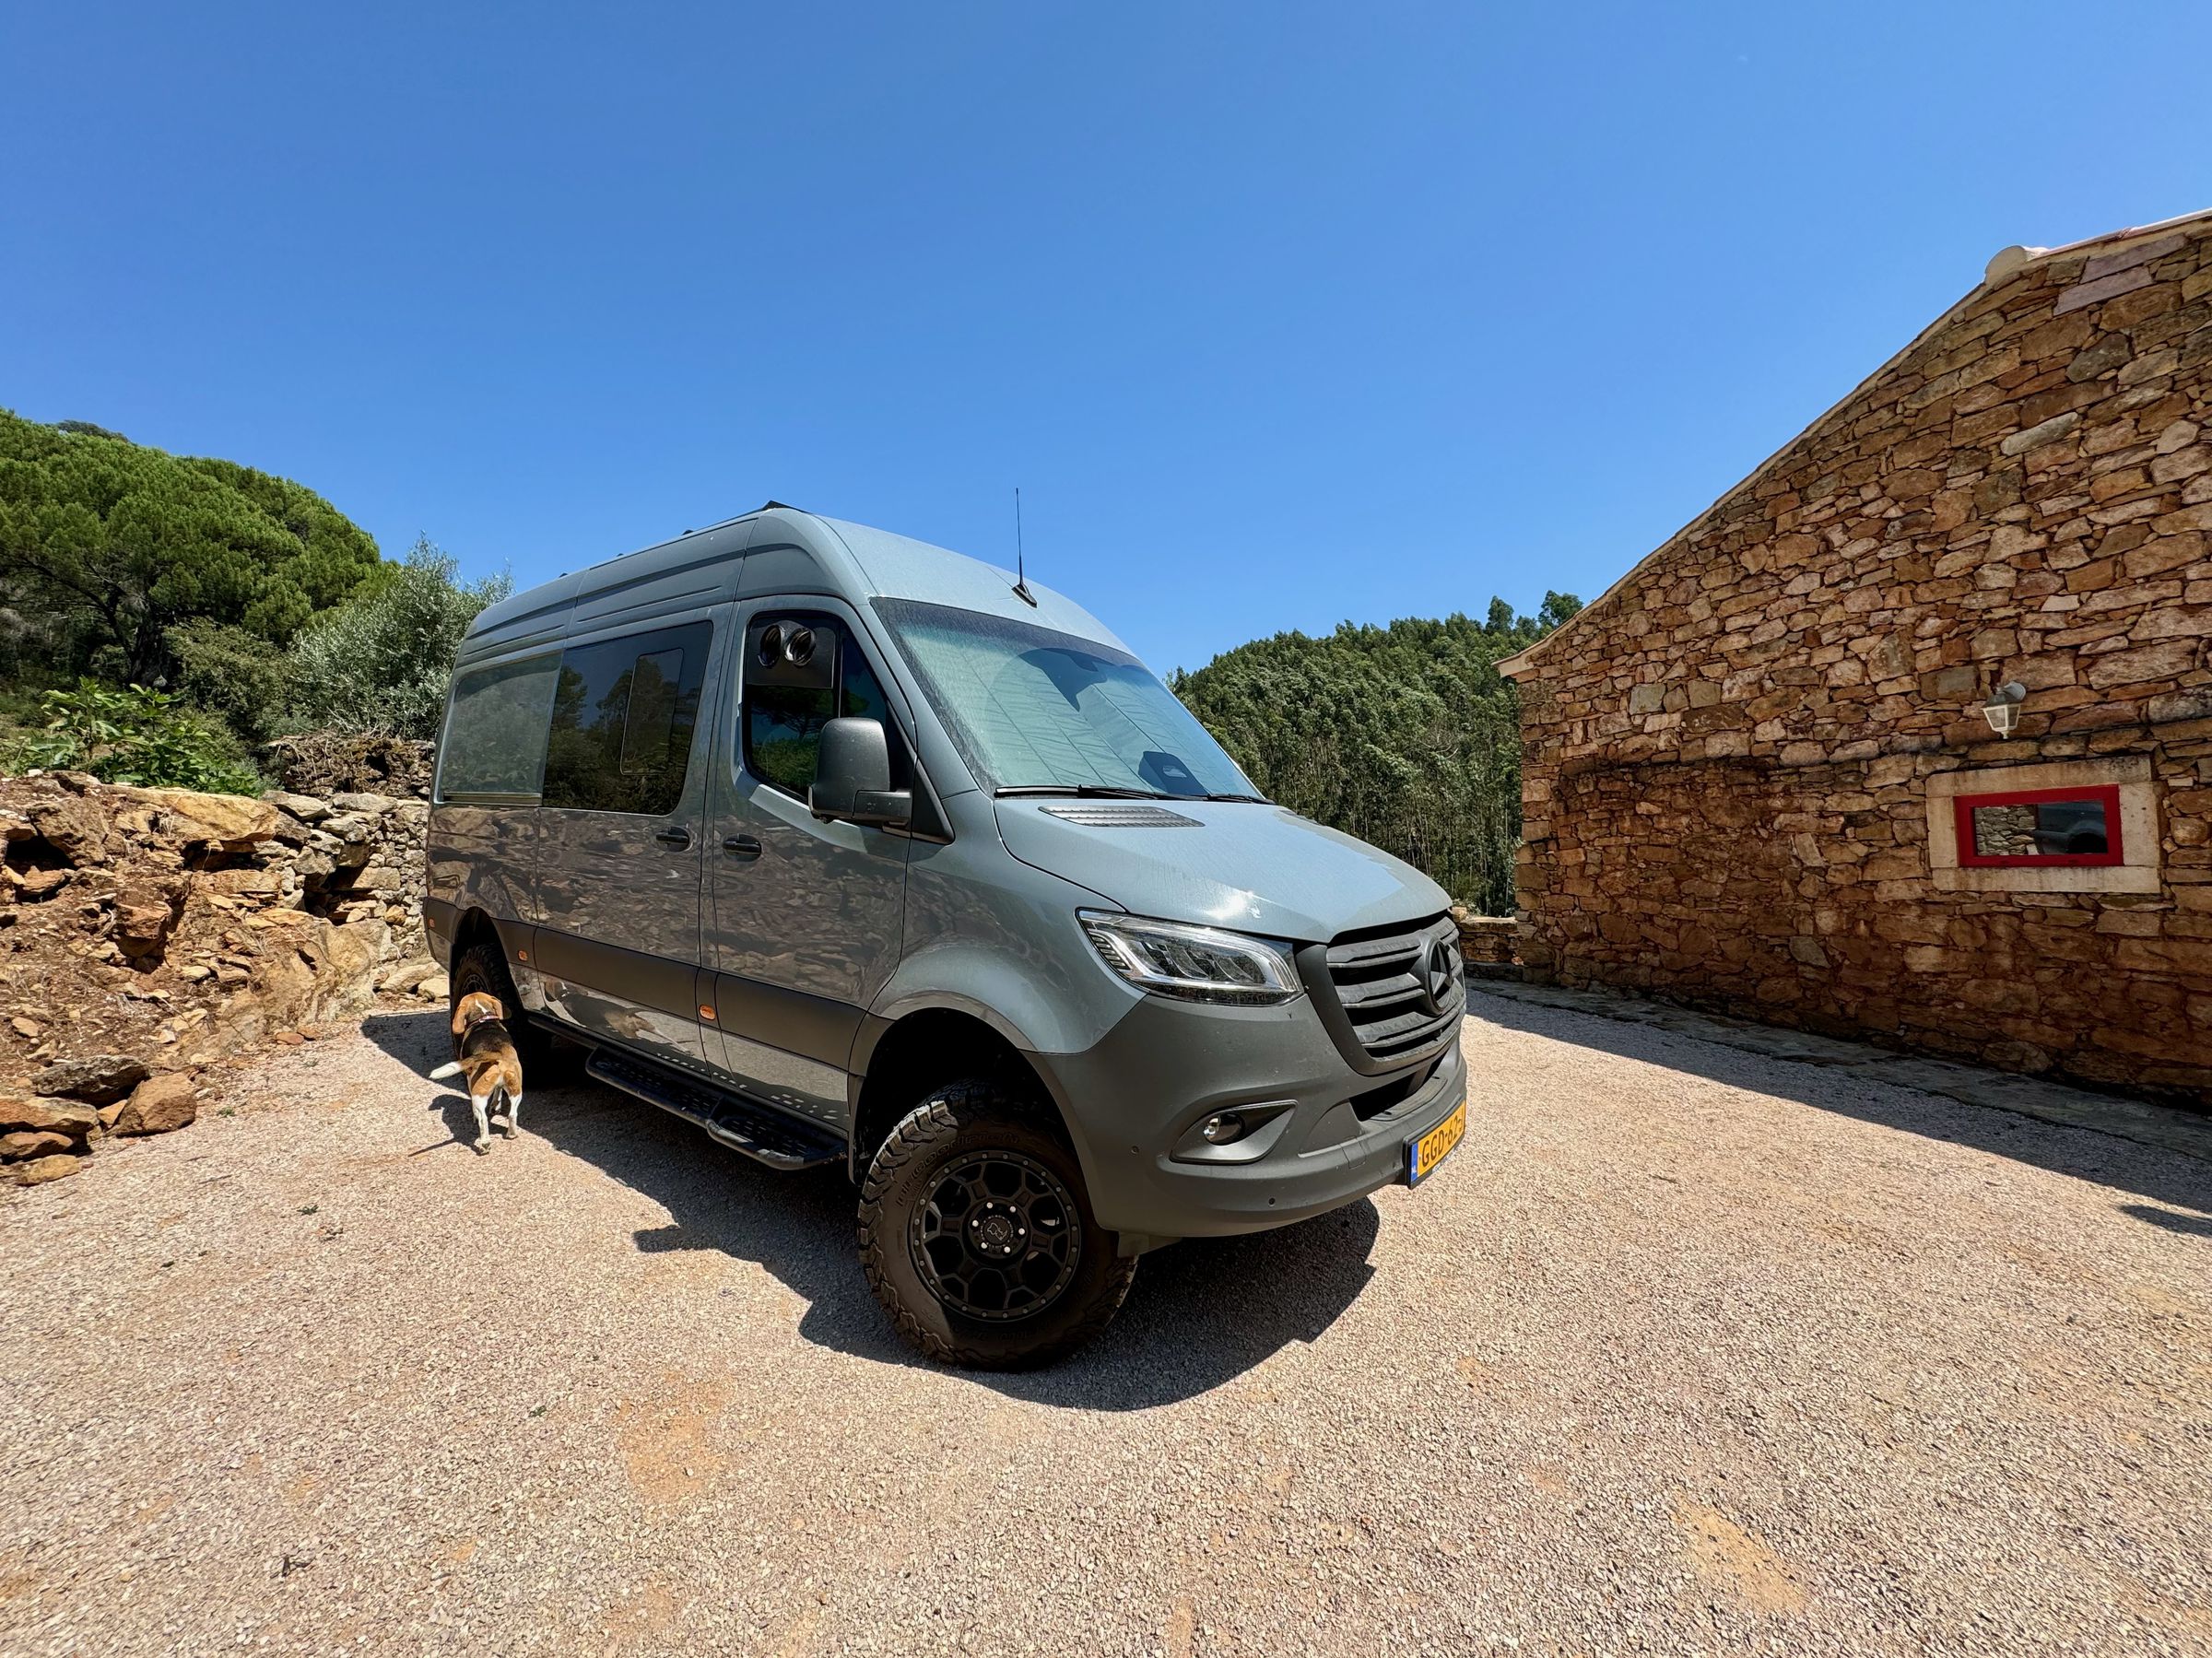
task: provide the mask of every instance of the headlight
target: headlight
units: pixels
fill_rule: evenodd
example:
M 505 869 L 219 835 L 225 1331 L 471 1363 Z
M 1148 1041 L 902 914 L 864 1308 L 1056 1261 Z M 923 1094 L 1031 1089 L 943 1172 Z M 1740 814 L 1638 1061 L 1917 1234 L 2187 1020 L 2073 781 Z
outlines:
M 1300 986 L 1288 947 L 1273 941 L 1224 930 L 1113 913 L 1080 911 L 1077 917 L 1105 963 L 1127 981 L 1148 993 L 1192 1001 L 1250 1005 L 1281 1003 L 1300 994 Z

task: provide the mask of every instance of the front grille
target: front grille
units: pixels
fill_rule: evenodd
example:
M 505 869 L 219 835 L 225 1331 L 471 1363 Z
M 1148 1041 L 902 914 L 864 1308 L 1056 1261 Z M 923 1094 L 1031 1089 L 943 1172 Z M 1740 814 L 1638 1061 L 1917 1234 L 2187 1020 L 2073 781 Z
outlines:
M 1448 914 L 1408 925 L 1346 935 L 1326 947 L 1327 972 L 1357 1042 L 1371 1059 L 1382 1062 L 1414 1058 L 1455 1029 L 1465 1007 L 1456 924 Z M 1451 962 L 1441 994 L 1431 994 L 1431 955 L 1440 941 L 1446 947 Z

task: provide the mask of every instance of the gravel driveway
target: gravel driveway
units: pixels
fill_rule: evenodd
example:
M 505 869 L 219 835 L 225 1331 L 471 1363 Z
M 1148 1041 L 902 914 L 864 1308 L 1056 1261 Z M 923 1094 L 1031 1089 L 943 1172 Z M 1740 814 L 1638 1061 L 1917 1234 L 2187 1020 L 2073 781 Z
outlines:
M 852 1196 L 835 1176 L 777 1177 L 622 1097 L 585 1086 L 533 1090 L 521 1138 L 479 1159 L 450 1138 L 466 1106 L 420 1075 L 444 1049 L 437 1015 L 406 1012 L 264 1062 L 187 1133 L 102 1150 L 81 1176 L 0 1199 L 8 1285 L 0 1323 L 0 1652 L 2212 1652 L 2212 1166 L 2172 1153 L 1579 1014 L 1477 996 L 1466 1031 L 1475 1113 L 1467 1143 L 1431 1184 L 1262 1239 L 1179 1245 L 1145 1262 L 1128 1309 L 1096 1348 L 1043 1375 L 985 1379 L 924 1368 L 897 1345 L 851 1258 Z

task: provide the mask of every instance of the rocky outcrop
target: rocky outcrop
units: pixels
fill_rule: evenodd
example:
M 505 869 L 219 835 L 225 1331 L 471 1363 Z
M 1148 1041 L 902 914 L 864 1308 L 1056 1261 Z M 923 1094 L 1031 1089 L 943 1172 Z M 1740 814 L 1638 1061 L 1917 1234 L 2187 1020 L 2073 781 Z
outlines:
M 426 803 L 359 790 L 325 797 L 276 791 L 261 799 L 100 784 L 78 774 L 56 773 L 0 780 L 0 1085 L 13 1077 L 36 1093 L 112 1106 L 147 1083 L 288 1031 L 359 1013 L 383 979 L 429 976 L 420 913 Z
M 322 796 L 277 790 L 260 799 L 101 784 L 79 774 L 59 773 L 0 780 L 0 1179 L 24 1185 L 64 1177 L 106 1136 L 167 1134 L 196 1120 L 199 1066 L 271 1038 L 288 1040 L 364 1010 L 381 985 L 443 989 L 426 948 L 420 922 L 426 804 L 362 789 Z

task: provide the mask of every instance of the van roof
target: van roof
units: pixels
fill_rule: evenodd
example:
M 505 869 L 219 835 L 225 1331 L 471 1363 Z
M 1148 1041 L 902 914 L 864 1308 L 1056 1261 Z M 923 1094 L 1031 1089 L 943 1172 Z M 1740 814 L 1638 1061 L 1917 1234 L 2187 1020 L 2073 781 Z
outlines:
M 951 550 L 870 526 L 831 519 L 771 501 L 755 512 L 558 577 L 488 607 L 470 627 L 470 636 L 510 631 L 510 624 L 566 611 L 573 603 L 606 590 L 646 582 L 660 575 L 746 553 L 766 554 L 780 548 L 801 555 L 762 563 L 775 571 L 772 591 L 835 593 L 855 598 L 889 597 L 923 601 L 1024 621 L 1127 650 L 1115 634 L 1075 600 L 1031 580 L 1027 585 L 1033 606 L 1015 594 L 1016 572 Z M 747 589 L 763 591 L 747 576 Z

